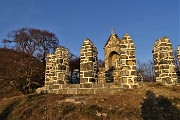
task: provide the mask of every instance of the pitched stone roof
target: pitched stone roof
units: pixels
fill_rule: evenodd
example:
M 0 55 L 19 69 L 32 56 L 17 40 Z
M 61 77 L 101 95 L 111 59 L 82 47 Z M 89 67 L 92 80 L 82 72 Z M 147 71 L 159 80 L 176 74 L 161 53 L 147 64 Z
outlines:
M 117 34 L 114 34 L 110 35 L 110 36 L 107 41 L 105 45 L 104 44 L 104 49 L 108 43 L 112 38 L 113 37 L 114 37 L 119 40 L 120 40 L 120 39 Z

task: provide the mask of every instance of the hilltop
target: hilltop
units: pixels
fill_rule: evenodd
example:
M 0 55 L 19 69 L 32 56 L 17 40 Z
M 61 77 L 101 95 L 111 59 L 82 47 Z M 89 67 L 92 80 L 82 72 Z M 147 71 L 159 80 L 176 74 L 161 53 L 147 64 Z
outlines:
M 180 119 L 180 86 L 162 86 L 156 83 L 150 83 L 136 89 L 128 89 L 120 91 L 116 94 L 110 95 L 106 94 L 96 95 L 72 95 L 50 94 L 41 95 L 43 94 L 37 94 L 21 95 L 8 98 L 4 98 L 0 100 L 0 119 L 11 120 L 15 120 L 19 119 L 24 120 L 56 120 L 98 120 L 102 119 L 107 120 L 105 119 L 113 120 L 124 119 L 131 120 L 131 119 L 135 120 L 139 120 L 147 118 L 152 119 L 154 115 L 158 120 L 158 117 L 164 119 L 172 118 L 173 120 Z

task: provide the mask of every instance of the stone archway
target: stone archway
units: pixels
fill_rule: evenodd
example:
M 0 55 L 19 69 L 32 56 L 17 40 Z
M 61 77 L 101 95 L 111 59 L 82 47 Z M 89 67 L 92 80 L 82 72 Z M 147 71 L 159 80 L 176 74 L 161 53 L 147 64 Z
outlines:
M 106 81 L 107 83 L 116 82 L 116 84 L 119 79 L 120 73 L 120 55 L 119 53 L 115 51 L 111 51 L 111 53 L 110 51 L 108 55 L 107 53 L 107 59 L 106 57 L 107 62 L 106 62 L 107 64 L 106 77 Z
M 110 69 L 114 70 L 118 68 L 120 68 L 120 55 L 116 52 L 114 51 L 110 53 L 109 56 L 108 60 L 109 64 L 109 70 L 112 70 Z

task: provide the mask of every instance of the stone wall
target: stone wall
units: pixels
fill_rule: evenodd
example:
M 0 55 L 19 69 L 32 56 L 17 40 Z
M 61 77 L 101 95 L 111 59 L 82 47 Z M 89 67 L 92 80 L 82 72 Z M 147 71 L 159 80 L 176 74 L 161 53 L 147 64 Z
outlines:
M 69 68 L 69 53 L 68 49 L 65 48 L 61 46 L 57 47 L 54 54 L 49 54 L 47 55 L 46 64 L 45 81 L 45 89 L 49 91 L 49 93 L 51 89 L 52 91 L 50 92 L 52 92 L 59 89 L 59 85 L 62 84 L 66 84 L 68 80 Z
M 177 77 L 176 73 L 174 60 L 173 49 L 169 39 L 166 37 L 165 37 L 158 39 L 154 44 L 153 49 L 153 53 L 154 65 L 155 69 L 156 81 L 161 82 L 164 84 L 175 84 L 177 81 Z
M 105 84 L 105 68 L 103 67 L 99 67 L 98 74 L 98 84 L 102 84 L 100 85 Z
M 118 85 L 120 86 L 113 84 L 115 83 L 104 84 L 90 83 L 92 84 L 87 83 L 89 84 L 84 83 L 86 84 L 59 84 L 59 88 L 58 90 L 54 90 L 54 91 L 50 93 L 61 94 L 102 94 L 113 93 L 117 93 L 118 91 L 122 91 L 123 87 L 122 89 L 122 86 Z M 135 86 L 133 87 L 137 87 L 139 86 Z
M 93 43 L 88 39 L 85 39 L 85 40 L 81 48 L 80 53 L 80 82 L 81 84 L 88 83 L 92 83 L 97 82 L 97 79 L 98 75 L 97 77 L 98 67 L 98 61 L 97 63 L 98 59 L 97 54 L 98 54 L 97 50 Z

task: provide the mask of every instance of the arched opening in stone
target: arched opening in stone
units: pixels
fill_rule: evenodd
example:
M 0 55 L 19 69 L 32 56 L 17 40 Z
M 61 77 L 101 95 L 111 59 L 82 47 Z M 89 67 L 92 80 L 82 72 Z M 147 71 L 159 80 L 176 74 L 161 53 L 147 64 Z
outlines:
M 120 67 L 120 56 L 117 52 L 113 51 L 114 52 L 111 52 L 108 59 L 109 59 L 109 70 L 114 70 Z
M 120 55 L 116 52 L 114 51 L 110 53 L 108 57 L 108 71 L 106 71 L 106 76 L 105 74 L 106 78 L 106 83 L 109 83 L 114 82 L 117 76 L 115 75 L 117 74 L 116 71 L 117 73 L 116 69 L 117 71 L 120 67 Z

